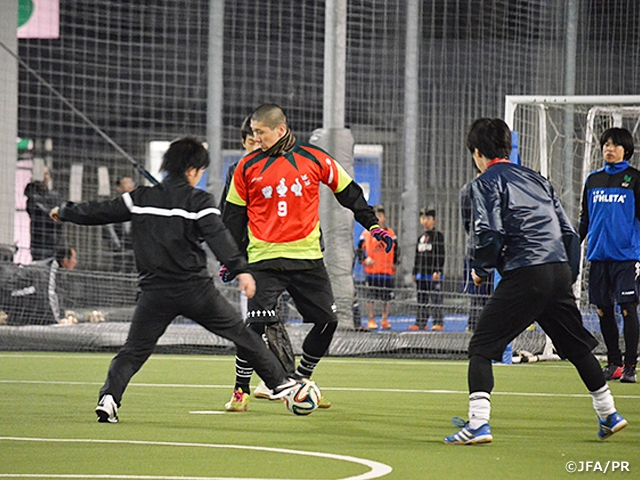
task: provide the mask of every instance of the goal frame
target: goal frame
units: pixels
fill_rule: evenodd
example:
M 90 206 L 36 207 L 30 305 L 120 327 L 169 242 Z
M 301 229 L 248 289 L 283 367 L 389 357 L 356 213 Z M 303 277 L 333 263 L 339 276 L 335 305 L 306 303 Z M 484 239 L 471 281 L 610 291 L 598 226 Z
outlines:
M 513 131 L 514 123 L 515 111 L 518 105 L 536 105 L 540 107 L 539 110 L 540 129 L 539 136 L 541 154 L 540 163 L 540 174 L 547 178 L 548 175 L 548 156 L 546 122 L 544 115 L 544 109 L 546 104 L 563 104 L 567 105 L 590 104 L 594 106 L 619 105 L 640 105 L 640 95 L 588 95 L 544 96 L 518 95 L 505 95 L 505 122 Z
M 549 173 L 549 165 L 545 108 L 549 105 L 592 105 L 587 114 L 585 134 L 585 142 L 589 144 L 593 143 L 594 128 L 593 121 L 597 113 L 609 112 L 613 115 L 621 110 L 629 108 L 640 112 L 640 95 L 576 95 L 554 96 L 518 95 L 505 95 L 505 122 L 513 131 L 516 108 L 520 105 L 538 106 L 539 131 L 540 157 L 540 174 L 547 178 Z M 584 149 L 581 177 L 583 186 L 591 170 L 590 159 L 590 149 Z M 582 275 L 577 279 L 574 289 L 579 306 L 581 303 Z M 583 252 L 580 263 L 580 270 L 582 271 L 584 256 Z M 570 109 L 566 112 L 570 115 Z

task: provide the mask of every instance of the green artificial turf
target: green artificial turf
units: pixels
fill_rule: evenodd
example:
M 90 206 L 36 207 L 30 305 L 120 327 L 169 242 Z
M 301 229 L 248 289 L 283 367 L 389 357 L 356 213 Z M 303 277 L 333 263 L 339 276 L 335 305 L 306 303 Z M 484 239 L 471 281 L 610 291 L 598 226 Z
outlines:
M 15 353 L 0 353 L 0 478 L 147 478 L 339 479 L 350 478 L 444 479 L 571 478 L 602 478 L 603 471 L 567 473 L 567 462 L 594 462 L 589 469 L 608 466 L 610 475 L 636 478 L 640 473 L 640 385 L 611 383 L 618 410 L 631 425 L 605 442 L 596 439 L 597 423 L 589 397 L 572 366 L 565 362 L 507 366 L 495 365 L 496 388 L 492 397 L 493 444 L 466 447 L 443 445 L 442 438 L 457 431 L 450 422 L 452 416 L 467 417 L 466 363 L 455 361 L 327 358 L 322 361 L 313 377 L 334 406 L 303 418 L 290 414 L 281 403 L 252 399 L 248 413 L 222 413 L 234 380 L 234 358 L 230 356 L 184 356 L 154 355 L 132 381 L 123 398 L 119 424 L 98 424 L 93 410 L 111 358 L 110 354 Z M 629 472 L 612 472 L 613 462 L 628 462 Z M 393 471 L 379 478 L 386 464 Z

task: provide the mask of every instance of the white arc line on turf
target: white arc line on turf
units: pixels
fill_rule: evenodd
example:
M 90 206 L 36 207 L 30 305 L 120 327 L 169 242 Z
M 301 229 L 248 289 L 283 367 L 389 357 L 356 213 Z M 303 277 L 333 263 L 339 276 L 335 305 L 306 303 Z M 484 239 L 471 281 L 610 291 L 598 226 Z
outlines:
M 392 468 L 386 464 L 356 457 L 319 452 L 314 452 L 268 447 L 198 443 L 165 442 L 153 441 L 125 440 L 83 439 L 65 439 L 21 437 L 0 437 L 0 441 L 67 443 L 112 444 L 141 445 L 210 448 L 260 451 L 314 457 L 325 458 L 359 464 L 368 467 L 370 471 L 360 475 L 348 477 L 339 480 L 367 480 L 380 478 L 392 472 Z M 86 478 L 164 480 L 262 480 L 257 478 L 221 477 L 185 477 L 116 475 L 79 475 L 75 474 L 61 475 L 4 474 L 0 473 L 0 478 Z

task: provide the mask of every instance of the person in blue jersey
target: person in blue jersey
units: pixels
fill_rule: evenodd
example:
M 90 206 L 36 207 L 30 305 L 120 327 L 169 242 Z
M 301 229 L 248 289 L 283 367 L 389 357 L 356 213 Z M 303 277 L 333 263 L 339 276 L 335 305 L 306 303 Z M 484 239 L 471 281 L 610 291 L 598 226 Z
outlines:
M 603 368 L 606 380 L 619 380 L 626 383 L 635 383 L 639 332 L 637 307 L 638 303 L 638 279 L 640 272 L 640 171 L 630 166 L 629 162 L 634 152 L 634 144 L 632 134 L 624 128 L 610 128 L 601 134 L 600 145 L 605 163 L 604 167 L 591 173 L 586 180 L 583 192 L 579 228 L 581 242 L 588 235 L 587 258 L 590 262 L 589 287 L 590 302 L 596 306 L 602 333 L 607 350 L 608 364 Z M 625 345 L 624 360 L 619 345 L 619 334 L 615 311 L 616 302 L 622 314 Z
M 482 311 L 468 348 L 469 422 L 457 417 L 453 421 L 461 430 L 443 439 L 446 444 L 463 445 L 490 443 L 493 439 L 489 421 L 491 410 L 491 392 L 494 386 L 492 360 L 500 361 L 506 346 L 535 320 L 552 340 L 560 356 L 569 360 L 575 367 L 591 395 L 593 406 L 599 421 L 598 439 L 604 440 L 628 425 L 627 421 L 616 412 L 614 400 L 599 363 L 591 351 L 598 343 L 584 327 L 571 287 L 578 275 L 580 254 L 579 235 L 572 226 L 549 181 L 534 171 L 510 162 L 511 146 L 511 131 L 503 120 L 482 118 L 473 123 L 467 136 L 466 144 L 481 175 L 471 183 L 471 195 L 476 242 L 472 262 L 475 271 L 474 282 L 478 285 L 491 268 L 497 268 L 502 277 Z
M 287 375 L 282 365 L 256 332 L 246 328 L 238 313 L 214 285 L 213 280 L 207 269 L 206 254 L 201 245 L 203 240 L 238 280 L 240 289 L 250 298 L 255 294 L 256 285 L 244 255 L 225 226 L 211 194 L 195 188 L 210 162 L 207 149 L 194 137 L 184 137 L 171 143 L 164 155 L 161 170 L 168 174 L 161 183 L 152 187 L 142 186 L 107 201 L 82 203 L 66 202 L 50 211 L 50 216 L 56 221 L 67 221 L 81 225 L 104 225 L 110 223 L 131 221 L 132 245 L 139 274 L 140 293 L 126 341 L 111 362 L 105 382 L 99 393 L 99 402 L 95 410 L 100 423 L 117 423 L 122 396 L 130 380 L 151 355 L 158 340 L 176 316 L 184 315 L 213 333 L 229 340 L 242 350 L 277 398 L 282 398 L 300 383 Z

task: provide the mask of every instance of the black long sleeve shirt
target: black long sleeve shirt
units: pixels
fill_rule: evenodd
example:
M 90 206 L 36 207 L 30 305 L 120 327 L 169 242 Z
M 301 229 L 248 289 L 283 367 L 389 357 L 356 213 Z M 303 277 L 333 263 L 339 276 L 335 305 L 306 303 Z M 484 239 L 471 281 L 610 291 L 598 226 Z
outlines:
M 169 177 L 154 187 L 141 187 L 108 201 L 77 204 L 67 202 L 60 207 L 59 215 L 61 220 L 84 225 L 99 225 L 117 222 L 131 221 L 132 242 L 142 288 L 157 287 L 210 277 L 207 267 L 206 254 L 200 244 L 205 241 L 214 254 L 234 275 L 247 271 L 248 267 L 245 257 L 222 222 L 219 211 L 214 202 L 213 195 L 190 186 L 185 178 Z

